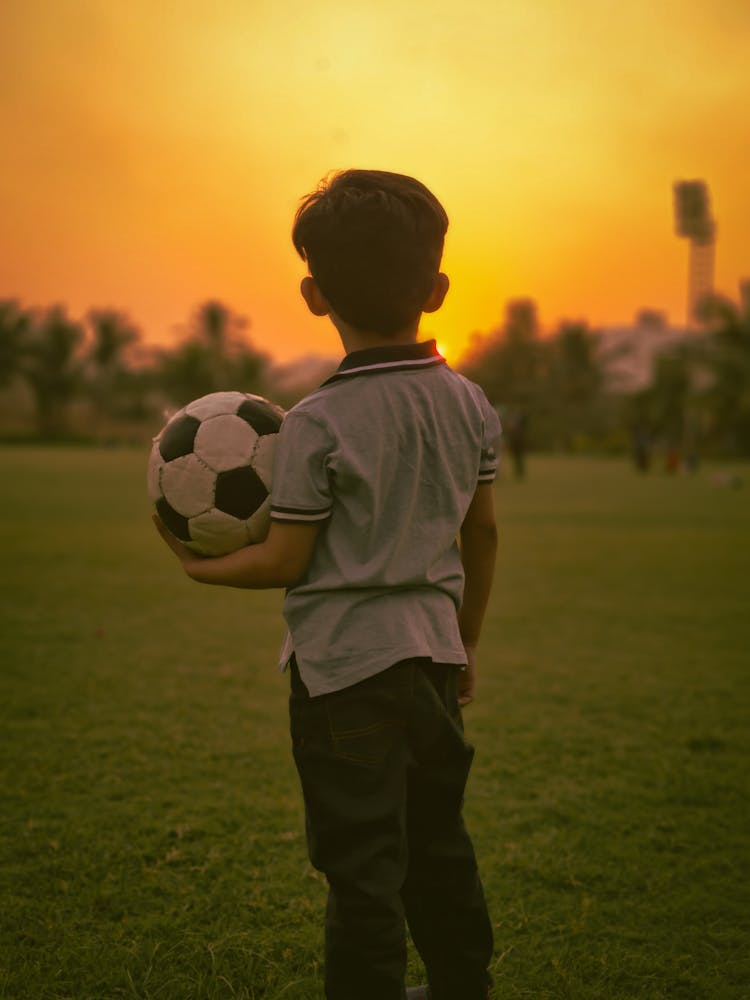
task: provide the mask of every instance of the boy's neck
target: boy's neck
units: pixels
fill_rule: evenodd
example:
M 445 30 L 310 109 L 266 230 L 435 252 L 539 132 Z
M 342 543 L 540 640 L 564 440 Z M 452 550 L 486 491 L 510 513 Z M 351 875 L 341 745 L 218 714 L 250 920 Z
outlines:
M 403 331 L 386 337 L 381 334 L 359 330 L 352 327 L 337 318 L 334 322 L 347 355 L 357 351 L 381 347 L 392 347 L 397 345 L 412 344 L 416 342 L 418 333 L 418 322 Z

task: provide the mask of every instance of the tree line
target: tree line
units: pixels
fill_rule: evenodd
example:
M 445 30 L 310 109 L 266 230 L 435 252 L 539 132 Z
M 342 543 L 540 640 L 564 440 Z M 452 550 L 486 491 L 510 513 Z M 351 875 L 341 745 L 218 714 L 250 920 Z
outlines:
M 460 367 L 464 374 L 481 385 L 504 419 L 505 436 L 511 450 L 518 437 L 518 446 L 561 451 L 589 450 L 621 452 L 631 448 L 637 464 L 645 469 L 656 451 L 670 464 L 695 462 L 700 455 L 750 457 L 750 297 L 740 305 L 720 295 L 711 295 L 698 306 L 698 327 L 654 351 L 650 368 L 636 385 L 621 382 L 617 377 L 624 357 L 637 346 L 634 342 L 613 345 L 584 321 L 562 322 L 550 336 L 541 337 L 533 300 L 521 300 L 508 304 L 505 321 L 487 335 L 476 335 Z
M 90 437 L 91 428 L 104 429 L 116 438 L 119 428 L 152 425 L 162 414 L 207 393 L 233 387 L 261 394 L 267 387 L 267 377 L 271 367 L 269 355 L 255 349 L 247 337 L 248 320 L 215 299 L 201 303 L 187 323 L 178 344 L 172 348 L 147 346 L 140 331 L 125 313 L 112 309 L 93 309 L 80 321 L 72 319 L 60 305 L 44 310 L 26 310 L 15 300 L 0 301 L 0 390 L 23 385 L 32 399 L 36 436 L 45 439 L 65 438 L 75 433 Z
M 605 338 L 584 321 L 563 322 L 549 335 L 542 337 L 533 300 L 509 302 L 504 321 L 488 332 L 474 335 L 458 369 L 481 386 L 501 414 L 509 447 L 565 451 L 624 451 L 630 448 L 639 464 L 645 468 L 654 449 L 688 461 L 700 454 L 750 456 L 750 302 L 739 305 L 721 296 L 711 296 L 700 305 L 700 328 L 657 351 L 645 381 L 635 387 L 619 385 L 615 374 L 625 346 L 609 349 Z M 200 303 L 183 329 L 180 341 L 172 348 L 146 346 L 136 325 L 122 311 L 94 308 L 81 321 L 72 319 L 62 306 L 43 310 L 25 309 L 15 300 L 0 301 L 0 394 L 23 385 L 33 407 L 35 435 L 43 439 L 64 438 L 74 433 L 95 438 L 105 432 L 116 439 L 125 429 L 152 433 L 164 413 L 206 393 L 231 388 L 267 395 L 287 407 L 317 383 L 288 390 L 275 382 L 272 358 L 254 347 L 248 335 L 249 321 L 218 300 Z

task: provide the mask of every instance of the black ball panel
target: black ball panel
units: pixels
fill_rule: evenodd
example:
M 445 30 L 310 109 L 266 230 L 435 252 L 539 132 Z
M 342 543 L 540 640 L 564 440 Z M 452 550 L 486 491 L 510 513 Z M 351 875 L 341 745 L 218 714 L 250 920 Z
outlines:
M 278 433 L 282 422 L 282 417 L 274 410 L 262 401 L 249 399 L 242 402 L 236 414 L 246 421 L 256 432 L 259 436 Z
M 174 509 L 165 498 L 161 497 L 156 501 L 156 510 L 161 520 L 171 533 L 180 540 L 184 542 L 190 541 L 191 537 L 189 531 L 188 519 Z
M 167 462 L 192 453 L 196 434 L 201 422 L 198 418 L 187 415 L 183 415 L 170 422 L 165 428 L 159 441 L 159 449 L 163 459 Z
M 248 466 L 218 473 L 216 479 L 215 505 L 217 509 L 241 519 L 247 519 L 258 509 L 269 494 L 261 480 L 251 467 Z

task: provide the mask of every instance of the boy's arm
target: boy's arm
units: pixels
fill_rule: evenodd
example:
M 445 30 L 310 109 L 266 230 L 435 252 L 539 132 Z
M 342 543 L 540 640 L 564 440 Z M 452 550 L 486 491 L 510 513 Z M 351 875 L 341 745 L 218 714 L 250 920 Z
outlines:
M 459 704 L 466 705 L 473 699 L 475 680 L 475 653 L 487 604 L 493 582 L 497 543 L 493 488 L 491 482 L 478 485 L 460 531 L 460 547 L 465 576 L 463 600 L 458 616 L 459 626 L 468 661 L 466 670 L 459 674 Z
M 300 579 L 309 565 L 321 523 L 291 523 L 272 521 L 268 535 L 264 542 L 244 547 L 227 555 L 207 558 L 197 555 L 176 539 L 163 524 L 157 515 L 152 515 L 155 525 L 163 539 L 180 561 L 187 575 L 198 582 L 244 588 L 258 589 L 291 587 Z

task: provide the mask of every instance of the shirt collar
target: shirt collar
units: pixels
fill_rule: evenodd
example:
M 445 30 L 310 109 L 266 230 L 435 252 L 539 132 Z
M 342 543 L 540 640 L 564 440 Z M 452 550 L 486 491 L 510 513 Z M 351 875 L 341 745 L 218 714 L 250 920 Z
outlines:
M 446 364 L 445 359 L 438 353 L 435 340 L 429 340 L 423 342 L 388 345 L 355 351 L 346 355 L 336 372 L 322 384 L 326 385 L 354 375 L 379 373 L 408 370 L 418 370 Z

